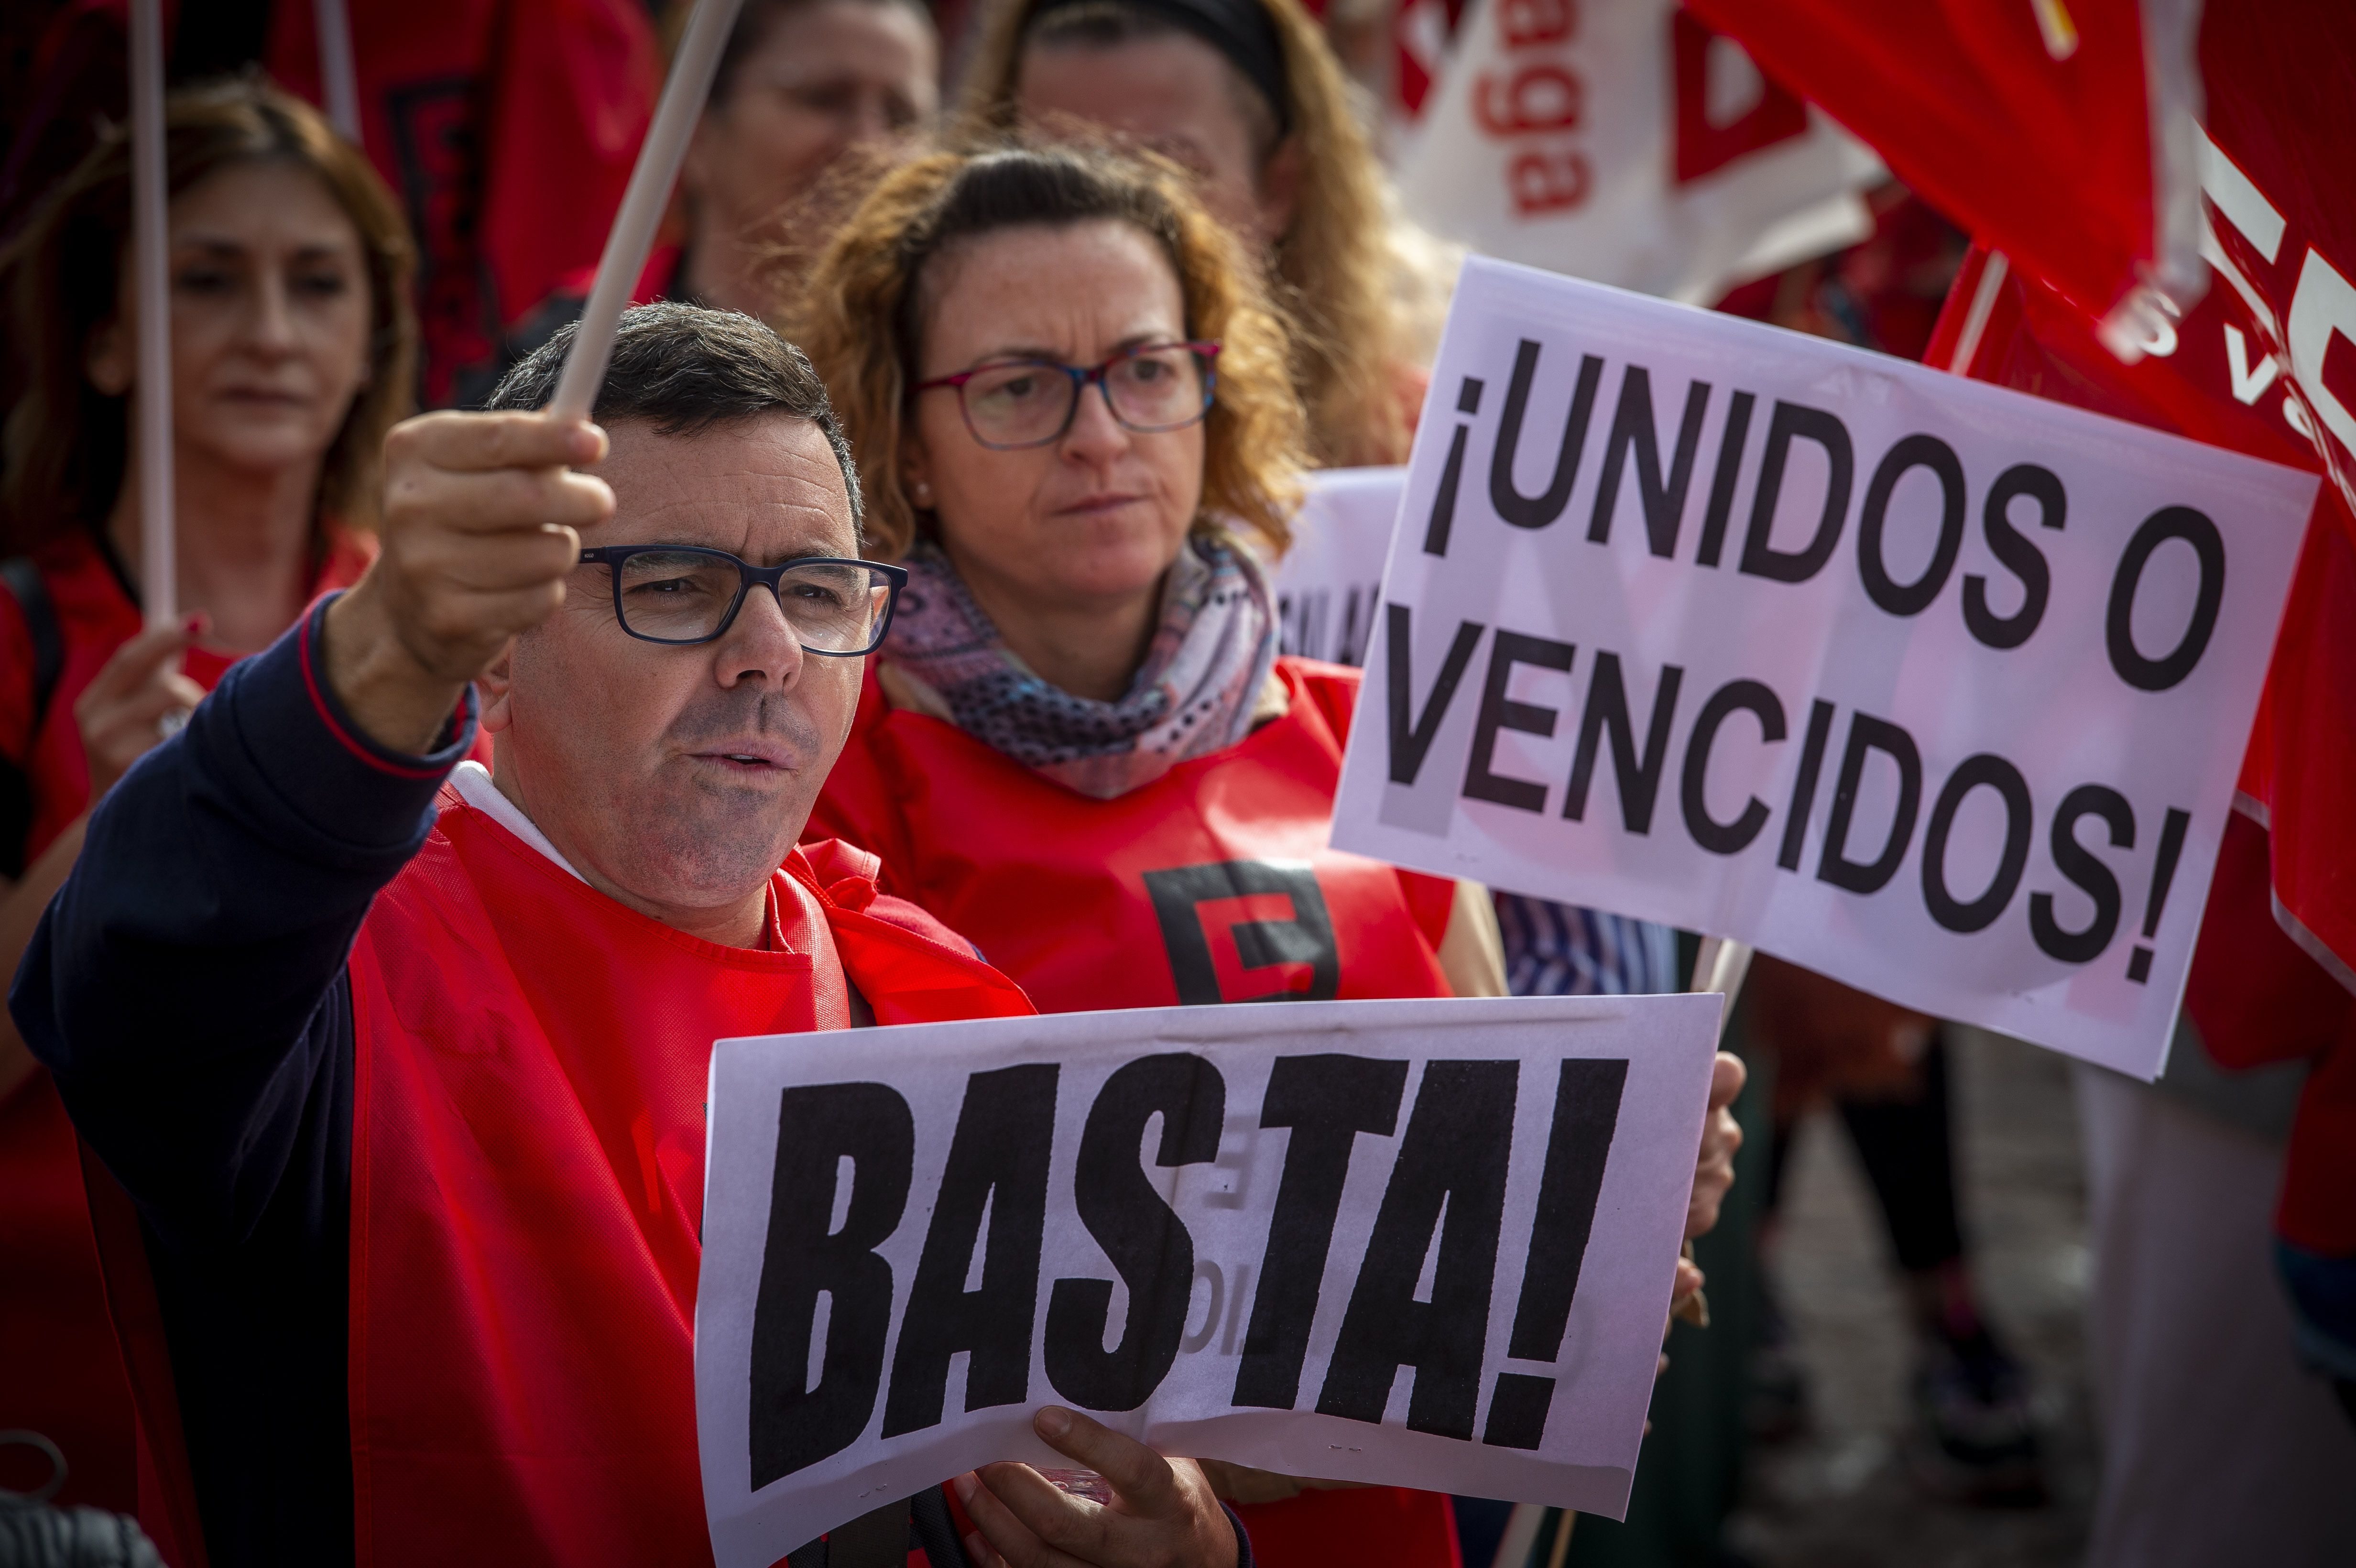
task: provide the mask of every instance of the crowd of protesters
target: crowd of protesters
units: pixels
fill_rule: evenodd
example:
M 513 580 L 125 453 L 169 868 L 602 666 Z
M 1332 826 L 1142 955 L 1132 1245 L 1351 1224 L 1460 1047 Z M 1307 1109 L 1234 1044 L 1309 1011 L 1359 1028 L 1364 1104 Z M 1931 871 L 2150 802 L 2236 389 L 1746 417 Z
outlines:
M 1313 890 L 1332 922 L 1333 997 L 1659 993 L 1686 987 L 1694 945 L 1665 927 L 1383 866 L 1327 846 L 1355 674 L 1280 655 L 1273 576 L 1310 473 L 1407 458 L 1451 258 L 1398 214 L 1352 75 L 1299 0 L 1031 0 L 929 11 L 915 0 L 744 0 L 589 426 L 543 416 L 682 6 L 653 21 L 634 2 L 352 7 L 405 42 L 362 60 L 359 146 L 321 116 L 312 7 L 182 8 L 166 123 L 177 624 L 143 630 L 121 7 L 74 0 L 13 27 L 0 228 L 7 347 L 0 373 L 0 966 L 16 977 L 0 1028 L 0 1423 L 60 1455 L 66 1501 L 137 1518 L 174 1563 L 702 1560 L 690 1365 L 701 1183 L 637 1186 L 674 1149 L 699 1172 L 709 1041 L 798 1029 L 1225 1000 L 1218 974 L 1172 961 L 1139 864 L 1220 872 L 1197 898 Z M 1956 1187 L 1948 1026 L 1762 959 L 1730 1055 L 1715 1073 L 1687 1230 L 1713 1230 L 1750 1123 L 1765 1196 L 1717 1243 L 1755 1269 L 1796 1118 L 1837 1104 L 1879 1200 L 1918 1337 L 1914 1403 L 1934 1485 L 1975 1503 L 2034 1504 L 2046 1495 L 2036 1391 L 1981 1300 Z M 1072 1413 L 1043 1409 L 1039 1435 L 1119 1492 L 1107 1514 L 1007 1464 L 893 1506 L 935 1568 L 973 1563 L 1490 1564 L 1497 1520 L 1483 1501 L 1162 1457 Z M 1865 246 L 1738 292 L 1722 307 L 1920 357 L 1963 241 L 1894 187 Z M 2356 1419 L 2351 1268 L 2329 1248 L 2351 1196 L 2305 1192 L 2286 1252 L 2306 1355 Z M 2347 1061 L 2348 996 L 2275 950 L 2236 979 L 2238 1018 L 2287 1008 L 2303 1053 Z M 1672 1372 L 1734 1380 L 1759 1437 L 1803 1424 L 1807 1394 L 1773 1302 L 1737 1357 Z M 2133 1403 L 2117 1453 L 2164 1450 L 2176 1406 Z M 2099 1345 L 2115 1383 L 2179 1375 Z

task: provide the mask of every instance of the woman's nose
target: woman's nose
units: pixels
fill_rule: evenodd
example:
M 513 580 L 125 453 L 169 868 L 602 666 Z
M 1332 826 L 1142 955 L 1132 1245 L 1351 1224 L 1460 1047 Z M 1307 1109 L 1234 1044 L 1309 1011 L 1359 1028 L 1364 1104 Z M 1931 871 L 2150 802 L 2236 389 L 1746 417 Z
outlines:
M 259 277 L 249 305 L 245 336 L 251 347 L 264 353 L 282 354 L 293 351 L 297 346 L 289 294 L 284 279 L 265 272 Z
M 1080 459 L 1097 459 L 1119 454 L 1130 445 L 1130 434 L 1113 415 L 1108 392 L 1101 379 L 1079 387 L 1072 422 L 1061 445 L 1067 454 Z

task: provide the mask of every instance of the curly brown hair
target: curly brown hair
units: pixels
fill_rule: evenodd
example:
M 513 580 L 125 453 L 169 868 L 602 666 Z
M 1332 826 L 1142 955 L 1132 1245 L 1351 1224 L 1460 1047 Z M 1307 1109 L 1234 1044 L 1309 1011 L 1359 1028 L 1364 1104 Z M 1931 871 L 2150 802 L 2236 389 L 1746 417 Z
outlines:
M 1353 97 L 1355 90 L 1318 23 L 1297 0 L 1259 0 L 1273 25 L 1282 53 L 1286 103 L 1272 106 L 1289 129 L 1280 135 L 1277 112 L 1255 115 L 1257 150 L 1263 165 L 1288 141 L 1297 143 L 1301 171 L 1297 206 L 1269 260 L 1272 291 L 1295 325 L 1293 370 L 1310 421 L 1311 452 L 1321 465 L 1346 465 L 1403 462 L 1409 438 L 1391 366 L 1395 356 L 1389 303 L 1392 269 L 1383 176 Z M 980 123 L 1009 130 L 1019 123 L 1018 88 L 1025 47 L 1102 46 L 1174 31 L 1173 24 L 1150 11 L 1115 0 L 1060 7 L 1042 19 L 1040 0 L 998 0 L 988 17 L 966 82 L 963 111 Z M 1258 96 L 1237 77 L 1239 93 Z
M 942 147 L 902 163 L 883 176 L 822 251 L 790 315 L 789 333 L 823 378 L 857 457 L 867 507 L 868 549 L 876 559 L 897 560 L 933 520 L 912 506 L 900 478 L 902 430 L 920 355 L 926 272 L 931 261 L 964 241 L 1001 229 L 1111 220 L 1131 224 L 1159 243 L 1182 287 L 1189 337 L 1222 343 L 1205 432 L 1204 483 L 1196 531 L 1241 527 L 1280 553 L 1288 543 L 1304 463 L 1302 412 L 1288 371 L 1292 345 L 1285 321 L 1266 301 L 1256 270 L 1241 258 L 1227 232 L 1194 202 L 1183 173 L 1165 162 L 1088 145 L 1031 146 L 1011 139 L 992 138 Z
M 128 455 L 129 397 L 102 393 L 89 381 L 85 361 L 92 337 L 118 311 L 121 271 L 127 255 L 132 204 L 128 126 L 111 126 L 0 257 L 8 335 L 22 368 L 21 390 L 5 421 L 5 474 L 0 474 L 0 541 L 10 554 L 28 550 L 67 529 L 100 525 L 122 488 Z M 409 290 L 414 253 L 400 208 L 362 153 L 346 142 L 308 105 L 255 79 L 239 78 L 174 92 L 166 101 L 164 133 L 167 190 L 175 197 L 223 168 L 248 162 L 278 161 L 310 170 L 333 197 L 359 233 L 370 290 L 369 379 L 351 407 L 323 463 L 316 511 L 348 527 L 365 528 L 374 521 L 383 436 L 412 406 L 418 333 Z

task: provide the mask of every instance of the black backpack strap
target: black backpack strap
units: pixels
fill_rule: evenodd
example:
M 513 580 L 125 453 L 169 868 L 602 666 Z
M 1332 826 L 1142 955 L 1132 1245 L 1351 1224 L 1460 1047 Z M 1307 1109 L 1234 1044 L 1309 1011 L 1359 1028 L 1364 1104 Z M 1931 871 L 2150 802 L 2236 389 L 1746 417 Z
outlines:
M 32 730 L 38 731 L 63 670 L 65 648 L 54 607 L 38 567 L 29 558 L 16 557 L 0 562 L 0 581 L 16 601 L 33 646 L 33 677 Z
M 37 566 L 29 558 L 16 557 L 0 562 L 0 582 L 17 603 L 33 649 L 31 720 L 27 735 L 37 737 L 62 674 L 65 648 L 53 603 Z M 27 840 L 31 828 L 33 804 L 30 779 L 22 766 L 0 757 L 0 873 L 12 879 L 21 876 L 25 868 Z

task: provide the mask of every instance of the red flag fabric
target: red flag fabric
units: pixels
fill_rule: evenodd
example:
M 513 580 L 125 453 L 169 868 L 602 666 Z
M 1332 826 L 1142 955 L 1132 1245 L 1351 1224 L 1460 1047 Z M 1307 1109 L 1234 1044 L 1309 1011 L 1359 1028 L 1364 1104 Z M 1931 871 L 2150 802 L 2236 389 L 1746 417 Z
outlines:
M 2049 285 L 2083 315 L 2113 319 L 2123 343 L 2158 310 L 2157 294 L 2188 304 L 2200 291 L 2190 122 L 2199 99 L 2190 37 L 2200 7 L 2187 0 L 1687 0 L 1713 27 L 1740 39 L 1767 74 L 1794 88 L 1875 148 L 1900 179 Z
M 2313 1062 L 2291 1140 L 2277 1230 L 2292 1244 L 2326 1257 L 2356 1253 L 2356 165 L 2347 157 L 2347 104 L 2356 101 L 2356 37 L 2342 0 L 2040 0 L 2000 7 L 1954 0 L 1901 7 L 1859 0 L 1690 0 L 1778 76 L 1864 136 L 1899 174 L 1977 237 L 1925 359 L 1972 376 L 2326 473 L 2244 763 L 2240 805 L 2268 833 L 2228 836 L 2186 999 L 2211 1055 L 2231 1068 L 2295 1055 Z M 2211 274 L 2202 293 L 2173 261 L 2187 229 Z M 2292 943 L 2344 988 L 2336 992 L 2297 964 Z M 2184 69 L 2197 23 L 2197 76 Z
M 2356 94 L 2356 35 L 2333 0 L 2229 1 L 2211 8 L 2201 40 L 2208 116 L 2198 140 L 2203 227 L 2201 244 L 2218 282 L 2180 322 L 2161 323 L 2146 357 L 2130 366 L 2104 351 L 2084 314 L 2059 289 L 2024 276 L 2019 259 L 1982 251 L 1966 263 L 1929 359 L 1974 375 L 2328 474 L 2244 767 L 2242 789 L 2250 811 L 2271 827 L 2275 895 L 2297 940 L 2356 989 L 2356 176 L 2333 127 Z M 1974 211 L 1957 213 L 1986 239 L 1993 227 Z
M 2189 310 L 2144 315 L 2131 354 L 2102 328 L 2121 256 L 2147 266 L 2157 251 L 2126 244 L 2152 186 L 2123 154 L 2104 162 L 2100 143 L 2072 144 L 2030 93 L 1968 100 L 1954 84 L 1994 57 L 1965 50 L 1949 8 L 1871 8 L 1840 0 L 1700 0 L 1699 8 L 1740 37 L 1780 75 L 1869 137 L 1887 160 L 1978 236 L 1925 358 L 1937 366 L 2268 458 L 2327 471 L 2244 766 L 2241 805 L 2267 832 L 2228 842 L 2187 999 L 2212 1054 L 2231 1067 L 2292 1053 L 2316 1060 L 2293 1139 L 2279 1229 L 2294 1243 L 2329 1256 L 2356 1250 L 2356 1020 L 2343 993 L 2273 983 L 2297 967 L 2274 923 L 2344 987 L 2356 991 L 2356 166 L 2345 155 L 2345 105 L 2356 100 L 2356 35 L 2336 0 L 2215 0 L 2198 37 L 2205 109 L 2190 132 L 2198 182 L 2197 245 L 2213 277 Z M 2121 13 L 2070 0 L 2083 52 L 2115 45 Z M 2026 6 L 1987 10 L 1986 26 L 2020 27 Z M 2042 139 L 2049 153 L 2034 168 L 2021 159 Z

